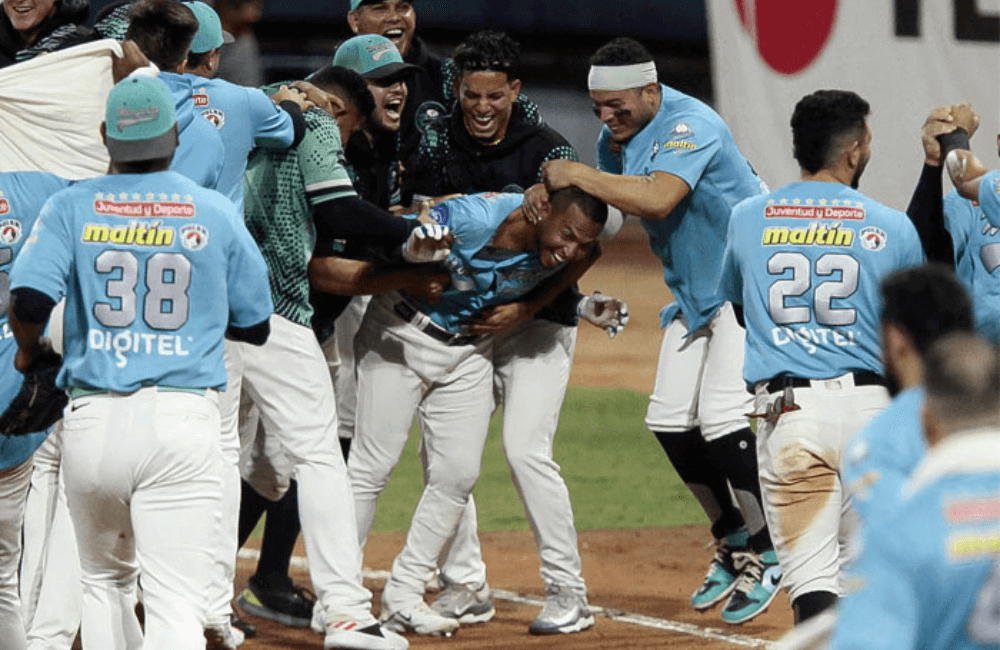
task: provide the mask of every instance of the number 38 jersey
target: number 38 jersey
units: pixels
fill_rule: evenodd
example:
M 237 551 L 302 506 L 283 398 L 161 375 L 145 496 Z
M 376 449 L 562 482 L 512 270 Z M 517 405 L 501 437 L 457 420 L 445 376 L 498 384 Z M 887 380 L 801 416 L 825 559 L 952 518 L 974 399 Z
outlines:
M 224 388 L 223 337 L 227 326 L 248 327 L 265 321 L 272 311 L 265 262 L 230 201 L 217 192 L 203 188 L 175 172 L 105 176 L 85 181 L 52 196 L 43 208 L 12 272 L 12 288 L 33 288 L 56 300 L 67 297 L 64 321 L 64 365 L 57 382 L 62 387 L 80 386 L 126 392 L 150 385 L 190 388 Z
M 804 378 L 825 379 L 860 370 L 883 372 L 879 355 L 880 279 L 900 268 L 921 264 L 925 258 L 915 229 L 905 214 L 886 207 L 842 184 L 825 182 L 795 182 L 766 195 L 747 199 L 733 209 L 719 283 L 722 298 L 743 305 L 747 331 L 744 377 L 749 386 L 782 374 Z

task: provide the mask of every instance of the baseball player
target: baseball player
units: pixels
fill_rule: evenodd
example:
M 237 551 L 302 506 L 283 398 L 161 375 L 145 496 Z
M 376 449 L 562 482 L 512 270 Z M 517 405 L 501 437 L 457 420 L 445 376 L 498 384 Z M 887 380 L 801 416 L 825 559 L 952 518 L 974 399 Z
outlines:
M 358 362 L 358 415 L 356 435 L 349 463 L 362 543 L 371 527 L 377 499 L 403 449 L 413 417 L 420 410 L 425 457 L 425 489 L 413 517 L 404 549 L 397 557 L 383 595 L 382 620 L 394 630 L 447 636 L 459 627 L 459 621 L 431 610 L 423 600 L 424 591 L 463 512 L 478 474 L 493 401 L 492 336 L 470 334 L 468 328 L 483 310 L 521 297 L 565 265 L 584 260 L 606 220 L 606 206 L 576 189 L 553 198 L 552 209 L 540 225 L 528 224 L 521 208 L 522 194 L 487 194 L 449 200 L 438 205 L 436 219 L 452 227 L 457 245 L 448 261 L 453 283 L 436 306 L 401 292 L 387 292 L 372 298 L 355 343 Z M 391 395 L 392 408 L 384 401 Z
M 923 254 L 916 231 L 906 215 L 880 205 L 855 190 L 870 156 L 871 132 L 867 124 L 868 103 L 851 91 L 818 91 L 799 100 L 791 120 L 796 158 L 802 170 L 802 178 L 765 196 L 747 199 L 732 211 L 719 285 L 721 297 L 743 307 L 747 332 L 744 377 L 756 396 L 761 487 L 768 521 L 798 623 L 834 604 L 838 594 L 841 516 L 848 500 L 839 475 L 841 447 L 873 416 L 887 405 L 889 398 L 879 354 L 878 291 L 880 279 L 890 272 L 922 263 Z
M 385 276 L 369 271 L 366 264 L 336 257 L 345 240 L 360 238 L 390 247 L 402 244 L 403 257 L 411 262 L 430 261 L 446 250 L 450 240 L 439 226 L 431 228 L 396 218 L 358 199 L 340 159 L 344 140 L 365 121 L 356 108 L 332 94 L 337 78 L 323 69 L 310 77 L 311 85 L 301 86 L 319 108 L 306 111 L 307 133 L 300 144 L 288 150 L 256 149 L 249 159 L 246 180 L 246 224 L 267 261 L 271 293 L 277 308 L 270 324 L 276 335 L 260 348 L 242 347 L 241 353 L 242 376 L 230 376 L 230 391 L 238 381 L 259 411 L 265 435 L 277 437 L 291 461 L 298 488 L 298 506 L 313 588 L 327 617 L 325 648 L 406 649 L 406 639 L 382 629 L 370 612 L 371 593 L 362 584 L 361 559 L 348 474 L 337 440 L 337 419 L 329 368 L 311 327 L 310 279 L 322 290 L 344 294 L 361 294 L 406 286 L 418 291 L 433 282 L 414 272 Z
M 589 611 L 568 490 L 552 457 L 552 443 L 568 381 L 577 334 L 578 306 L 592 301 L 572 288 L 562 291 L 549 305 L 530 299 L 499 307 L 481 317 L 496 335 L 493 353 L 494 383 L 497 405 L 504 404 L 503 447 L 536 540 L 546 592 L 545 608 L 528 629 L 536 633 L 577 632 L 594 625 Z M 492 30 L 469 35 L 456 49 L 449 66 L 457 70 L 453 93 L 458 97 L 450 114 L 426 123 L 413 175 L 418 193 L 429 195 L 467 194 L 484 191 L 521 191 L 539 181 L 543 161 L 560 158 L 577 160 L 575 149 L 556 131 L 542 122 L 536 106 L 521 94 L 519 45 L 509 36 Z M 430 606 L 438 612 L 466 623 L 489 621 L 495 614 L 476 532 L 475 509 L 472 498 L 444 557 L 439 578 L 444 588 Z M 609 297 L 609 313 L 624 307 Z
M 198 31 L 198 20 L 190 9 L 176 0 L 139 0 L 127 11 L 128 25 L 125 38 L 135 42 L 152 63 L 159 67 L 159 78 L 168 86 L 174 98 L 180 133 L 180 142 L 171 167 L 205 187 L 214 189 L 218 187 L 225 159 L 225 149 L 218 131 L 210 122 L 196 113 L 191 81 L 183 76 L 190 45 Z
M 960 650 L 978 650 L 1000 646 L 1000 553 L 996 544 L 1000 507 L 1000 362 L 995 346 L 968 333 L 954 333 L 937 342 L 926 355 L 924 418 L 930 450 L 904 488 L 902 504 L 885 525 L 866 528 L 861 558 L 854 568 L 856 588 L 842 602 L 832 645 L 836 649 L 863 648 L 916 648 Z
M 117 84 L 109 95 L 106 121 L 102 130 L 112 162 L 111 175 L 85 181 L 49 199 L 13 269 L 11 323 L 18 345 L 17 368 L 24 368 L 37 352 L 42 330 L 56 301 L 65 296 L 64 364 L 57 383 L 72 397 L 63 417 L 63 459 L 67 496 L 79 547 L 84 587 L 82 639 L 91 648 L 204 648 L 213 631 L 206 629 L 207 591 L 212 574 L 212 550 L 222 510 L 217 389 L 226 387 L 222 345 L 224 335 L 260 345 L 267 337 L 271 302 L 251 291 L 267 278 L 263 261 L 229 200 L 168 169 L 177 144 L 177 120 L 170 91 L 161 81 L 135 76 Z M 143 573 L 145 640 L 134 615 L 136 576 Z
M 732 306 L 716 293 L 716 280 L 731 208 L 738 202 L 767 190 L 736 146 L 729 128 L 711 108 L 658 82 L 653 56 L 637 41 L 619 37 L 599 49 L 591 59 L 589 86 L 595 113 L 604 124 L 598 142 L 598 169 L 560 159 L 546 163 L 542 171 L 548 190 L 572 185 L 588 191 L 625 213 L 641 217 L 653 250 L 663 263 L 664 278 L 676 301 L 660 313 L 664 332 L 655 385 L 645 420 L 678 473 L 698 500 L 709 519 L 718 548 L 704 580 L 691 599 L 692 607 L 704 610 L 724 600 L 722 618 L 729 623 L 741 623 L 764 611 L 773 598 L 781 575 L 760 502 L 755 439 L 747 420 L 751 400 L 740 380 L 744 332 L 737 323 Z
M 32 455 L 44 442 L 49 432 L 42 431 L 22 437 L 0 437 L 0 638 L 4 639 L 3 647 L 18 650 L 27 648 L 19 594 L 19 566 L 22 539 L 21 530 L 25 515 L 25 500 L 32 475 Z M 53 175 L 39 172 L 0 173 L 0 331 L 0 361 L 5 369 L 0 387 L 0 412 L 4 411 L 21 386 L 21 376 L 11 371 L 17 347 L 11 333 L 7 315 L 10 299 L 10 271 L 24 244 L 42 206 L 51 195 L 69 186 L 69 182 Z

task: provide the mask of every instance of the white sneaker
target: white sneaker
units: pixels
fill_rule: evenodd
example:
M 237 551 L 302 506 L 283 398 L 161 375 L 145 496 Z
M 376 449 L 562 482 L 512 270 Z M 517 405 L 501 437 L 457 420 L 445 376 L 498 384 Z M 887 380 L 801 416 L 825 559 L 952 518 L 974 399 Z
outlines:
M 460 624 L 458 620 L 444 616 L 433 610 L 421 600 L 418 604 L 388 614 L 384 613 L 382 617 L 383 625 L 388 629 L 401 634 L 411 631 L 420 635 L 440 636 L 449 637 L 459 628 Z
M 462 624 L 484 623 L 492 619 L 496 615 L 496 610 L 491 598 L 491 591 L 485 583 L 481 589 L 475 590 L 466 585 L 448 583 L 431 604 L 430 608 L 445 617 L 456 619 Z
M 594 625 L 594 618 L 587 605 L 585 598 L 569 587 L 556 585 L 547 588 L 545 604 L 541 612 L 529 626 L 529 633 L 538 635 L 575 633 L 589 628 Z
M 408 641 L 403 637 L 383 627 L 372 616 L 365 620 L 360 620 L 348 617 L 339 616 L 333 618 L 328 622 L 323 646 L 325 650 L 406 650 L 410 647 Z

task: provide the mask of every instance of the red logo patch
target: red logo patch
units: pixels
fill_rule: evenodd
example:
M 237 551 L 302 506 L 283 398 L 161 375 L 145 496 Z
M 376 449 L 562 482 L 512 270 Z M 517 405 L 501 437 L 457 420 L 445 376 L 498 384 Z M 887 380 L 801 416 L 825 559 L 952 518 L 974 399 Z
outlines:
M 741 23 L 749 35 L 755 39 L 757 49 L 764 61 L 776 72 L 787 75 L 792 75 L 801 72 L 816 60 L 831 36 L 836 18 L 838 0 L 735 0 Z
M 202 89 L 201 91 L 192 94 L 192 98 L 196 107 L 201 108 L 207 107 L 209 104 L 209 97 L 207 93 Z
M 9 213 L 10 209 L 9 200 L 0 198 L 0 215 Z

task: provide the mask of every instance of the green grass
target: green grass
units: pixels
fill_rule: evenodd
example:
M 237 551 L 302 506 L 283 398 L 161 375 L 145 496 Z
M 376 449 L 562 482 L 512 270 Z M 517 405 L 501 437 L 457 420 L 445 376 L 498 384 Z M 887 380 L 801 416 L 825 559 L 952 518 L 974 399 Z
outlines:
M 570 387 L 563 408 L 555 443 L 555 457 L 569 488 L 578 530 L 671 526 L 708 522 L 702 510 L 677 476 L 655 438 L 642 424 L 648 399 L 635 391 Z M 521 501 L 513 485 L 501 446 L 500 427 L 502 412 L 493 417 L 484 455 L 482 474 L 474 492 L 478 509 L 480 530 L 526 530 L 528 526 Z M 404 454 L 379 502 L 374 531 L 405 531 L 422 489 L 422 476 L 416 449 L 418 434 L 414 428 Z

